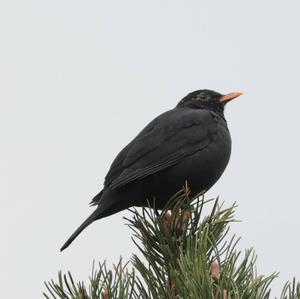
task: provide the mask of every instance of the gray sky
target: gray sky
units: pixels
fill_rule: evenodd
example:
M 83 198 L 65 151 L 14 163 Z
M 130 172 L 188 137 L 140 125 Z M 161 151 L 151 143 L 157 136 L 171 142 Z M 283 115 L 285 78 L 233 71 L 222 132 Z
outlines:
M 237 218 L 243 221 L 232 226 L 233 232 L 243 237 L 239 248 L 255 247 L 258 257 L 258 273 L 266 274 L 278 270 L 282 274 L 273 286 L 277 294 L 285 281 L 296 275 L 300 280 L 299 201 L 299 93 L 300 46 L 299 37 L 299 1 L 232 1 L 160 1 L 68 1 L 12 1 L 2 0 L 0 4 L 0 181 L 0 232 L 1 236 L 0 271 L 1 297 L 6 298 L 40 298 L 44 280 L 55 278 L 59 269 L 72 271 L 77 279 L 85 279 L 90 273 L 93 259 L 116 262 L 121 254 L 126 260 L 135 249 L 130 239 L 130 233 L 122 218 L 126 212 L 99 221 L 90 226 L 63 254 L 59 253 L 59 248 L 76 227 L 92 212 L 87 203 L 101 189 L 104 177 L 115 155 L 155 116 L 175 106 L 178 100 L 194 89 L 209 88 L 222 92 L 243 91 L 245 95 L 229 105 L 226 114 L 233 140 L 233 150 L 230 163 L 221 179 L 209 192 L 210 197 L 220 195 L 227 205 L 238 201 Z

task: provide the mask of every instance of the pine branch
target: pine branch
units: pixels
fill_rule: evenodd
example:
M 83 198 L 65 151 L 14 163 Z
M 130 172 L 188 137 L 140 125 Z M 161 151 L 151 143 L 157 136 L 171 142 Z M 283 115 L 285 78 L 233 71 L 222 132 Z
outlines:
M 256 256 L 253 249 L 246 250 L 244 254 L 237 250 L 238 238 L 234 237 L 228 239 L 230 224 L 235 221 L 234 216 L 235 204 L 228 208 L 224 208 L 217 200 L 204 200 L 203 196 L 190 200 L 188 188 L 185 188 L 170 199 L 168 206 L 159 216 L 151 209 L 143 208 L 140 214 L 133 208 L 132 213 L 132 218 L 126 220 L 133 233 L 133 241 L 138 248 L 139 254 L 133 254 L 130 265 L 134 268 L 128 271 L 129 264 L 123 266 L 121 260 L 113 270 L 108 270 L 105 262 L 100 264 L 97 271 L 93 269 L 87 288 L 83 282 L 75 283 L 70 272 L 64 275 L 59 271 L 58 282 L 51 281 L 45 284 L 48 292 L 43 295 L 48 299 L 109 299 L 113 298 L 172 299 L 176 298 L 193 299 L 270 299 L 270 285 L 279 273 L 273 273 L 268 276 L 260 276 L 255 272 Z M 284 287 L 280 299 L 300 299 L 300 284 L 293 279 L 292 283 L 287 283 Z M 210 215 L 203 215 L 204 206 L 212 205 Z
M 113 270 L 108 270 L 105 262 L 98 264 L 99 269 L 95 271 L 93 266 L 92 274 L 88 281 L 90 281 L 88 289 L 87 289 L 82 281 L 76 284 L 70 272 L 66 275 L 59 272 L 58 277 L 58 282 L 51 281 L 45 284 L 49 294 L 44 293 L 45 298 L 50 299 L 56 299 L 60 298 L 67 299 L 92 299 L 129 298 L 137 298 L 134 289 L 135 275 L 135 271 L 128 272 L 126 265 L 122 266 L 121 258 L 118 264 Z

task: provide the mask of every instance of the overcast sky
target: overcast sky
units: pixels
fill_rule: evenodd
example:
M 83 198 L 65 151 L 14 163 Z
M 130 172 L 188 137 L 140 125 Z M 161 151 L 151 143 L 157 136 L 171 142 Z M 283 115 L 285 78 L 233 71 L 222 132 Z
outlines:
M 1 0 L 0 5 L 0 139 L 0 233 L 1 237 L 0 268 L 1 298 L 40 298 L 44 280 L 56 278 L 58 269 L 71 270 L 76 278 L 84 280 L 90 273 L 93 260 L 116 262 L 121 254 L 127 260 L 136 249 L 130 240 L 131 233 L 122 220 L 127 211 L 92 224 L 63 254 L 58 250 L 73 231 L 92 211 L 88 206 L 89 201 L 102 187 L 103 179 L 115 155 L 150 121 L 159 114 L 174 107 L 181 98 L 193 90 L 207 88 L 221 92 L 242 91 L 245 95 L 227 106 L 226 114 L 233 141 L 233 149 L 230 163 L 221 179 L 209 192 L 209 196 L 219 196 L 229 205 L 236 201 L 239 205 L 236 216 L 243 221 L 232 226 L 232 231 L 241 236 L 240 250 L 254 246 L 258 255 L 258 274 L 280 271 L 280 277 L 273 285 L 277 295 L 286 280 L 296 276 L 300 279 L 299 255 L 300 250 L 299 229 L 299 168 L 300 164 L 299 121 L 300 100 L 299 93 L 300 48 L 299 35 L 299 1 L 237 1 L 184 1 L 172 0 L 132 1 L 56 1 L 15 1 Z

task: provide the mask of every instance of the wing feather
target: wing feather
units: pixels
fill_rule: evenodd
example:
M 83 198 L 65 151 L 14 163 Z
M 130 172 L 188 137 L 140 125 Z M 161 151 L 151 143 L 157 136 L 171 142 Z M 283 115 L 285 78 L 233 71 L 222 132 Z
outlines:
M 214 133 L 216 125 L 210 111 L 202 110 L 182 109 L 179 114 L 178 109 L 173 109 L 161 115 L 155 119 L 129 144 L 121 151 L 114 161 L 105 179 L 104 187 L 115 188 L 119 188 L 133 181 L 142 179 L 150 175 L 172 166 L 180 162 L 185 157 L 203 149 L 211 142 L 211 134 Z

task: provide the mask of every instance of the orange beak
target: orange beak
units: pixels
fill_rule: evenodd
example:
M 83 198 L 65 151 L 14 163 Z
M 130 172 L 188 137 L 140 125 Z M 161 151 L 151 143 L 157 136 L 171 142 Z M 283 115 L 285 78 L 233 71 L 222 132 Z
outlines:
M 224 95 L 219 99 L 220 101 L 221 102 L 227 101 L 225 102 L 227 102 L 232 100 L 240 96 L 241 95 L 243 94 L 240 92 L 233 92 L 226 95 Z

